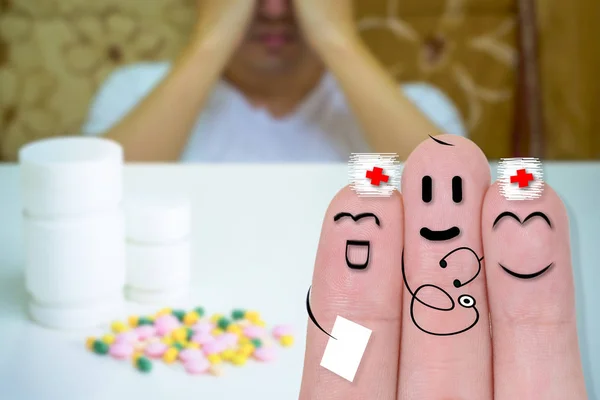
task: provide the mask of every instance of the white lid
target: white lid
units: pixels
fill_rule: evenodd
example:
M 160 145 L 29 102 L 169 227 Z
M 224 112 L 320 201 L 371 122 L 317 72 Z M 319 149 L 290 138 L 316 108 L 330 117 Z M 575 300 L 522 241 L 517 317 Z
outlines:
M 172 194 L 136 194 L 125 198 L 125 211 L 127 238 L 133 242 L 162 244 L 174 242 L 189 236 L 191 229 L 191 204 L 189 198 Z
M 186 300 L 190 293 L 188 284 L 184 286 L 164 291 L 149 291 L 128 287 L 125 288 L 125 295 L 127 299 L 133 302 L 144 304 L 160 305 L 171 304 L 179 301 Z
M 50 307 L 43 304 L 37 303 L 34 299 L 30 299 L 28 308 L 31 319 L 40 325 L 50 328 L 71 330 L 72 329 L 87 329 L 97 327 L 108 323 L 122 313 L 125 304 L 122 291 L 109 295 L 92 303 L 75 307 Z
M 110 140 L 94 137 L 58 137 L 37 141 L 24 146 L 19 150 L 19 158 L 21 169 L 21 187 L 24 208 L 29 215 L 43 217 L 69 215 L 76 215 L 113 207 L 119 204 L 122 198 L 122 178 L 123 150 L 119 144 Z

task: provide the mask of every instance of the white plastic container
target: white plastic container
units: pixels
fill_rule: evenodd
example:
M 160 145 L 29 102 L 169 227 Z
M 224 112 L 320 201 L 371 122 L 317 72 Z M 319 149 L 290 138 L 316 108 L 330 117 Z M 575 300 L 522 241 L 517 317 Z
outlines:
M 113 208 L 119 205 L 122 199 L 122 177 L 123 151 L 120 145 L 113 141 L 95 137 L 78 137 L 72 136 L 46 139 L 31 143 L 23 147 L 19 153 L 23 207 L 31 217 L 51 217 L 81 215 Z
M 179 288 L 189 282 L 190 278 L 191 254 L 191 248 L 190 241 L 187 239 L 173 243 L 162 245 L 150 245 L 128 242 L 126 247 L 127 257 L 127 286 L 140 289 L 147 291 L 168 291 Z
M 124 203 L 126 222 L 127 238 L 130 242 L 145 244 L 157 244 L 161 245 L 181 241 L 189 237 L 191 230 L 191 204 L 188 198 L 182 196 L 146 193 L 148 194 L 127 197 Z
M 162 290 L 157 291 L 147 290 L 142 290 L 130 287 L 126 287 L 125 292 L 126 298 L 131 301 L 139 304 L 156 305 L 174 304 L 180 302 L 188 300 L 189 292 L 189 285 L 185 284 L 179 288 L 175 288 L 166 291 Z
M 122 209 L 117 208 L 108 212 L 90 214 L 81 217 L 40 219 L 24 214 L 25 262 L 26 288 L 30 295 L 30 310 L 33 318 L 39 323 L 56 328 L 66 328 L 94 326 L 109 321 L 111 313 L 119 312 L 115 307 L 123 296 L 122 292 L 125 281 L 125 229 Z M 87 313 L 86 319 L 77 320 L 75 316 Z
M 150 304 L 160 304 L 185 297 L 189 292 L 191 264 L 191 245 L 190 241 L 191 225 L 191 206 L 188 198 L 171 195 L 147 194 L 129 197 L 125 202 L 127 247 L 126 245 L 127 261 L 126 298 L 135 302 Z
M 29 294 L 29 312 L 33 320 L 42 325 L 58 329 L 87 328 L 108 322 L 121 311 L 126 270 L 125 233 L 125 223 L 122 208 L 122 181 L 123 151 L 118 143 L 103 138 L 67 136 L 41 140 L 24 146 L 19 152 L 25 247 L 25 266 L 26 288 Z
M 54 306 L 46 304 L 39 304 L 31 297 L 28 306 L 30 317 L 37 323 L 46 327 L 63 330 L 66 329 L 86 329 L 96 327 L 111 321 L 124 309 L 124 304 L 123 289 L 118 291 L 104 296 L 96 300 L 85 303 L 79 303 L 67 306 Z

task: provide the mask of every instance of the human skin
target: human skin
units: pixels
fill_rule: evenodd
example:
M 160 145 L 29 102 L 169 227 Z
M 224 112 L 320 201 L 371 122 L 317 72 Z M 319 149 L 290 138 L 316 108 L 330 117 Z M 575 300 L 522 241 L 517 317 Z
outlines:
M 403 160 L 417 144 L 429 134 L 438 134 L 439 130 L 398 88 L 397 82 L 384 70 L 359 37 L 353 18 L 353 11 L 349 0 L 315 0 L 299 1 L 277 0 L 198 0 L 198 19 L 187 46 L 162 82 L 124 118 L 104 135 L 122 144 L 127 161 L 177 161 L 185 147 L 197 119 L 218 80 L 224 78 L 239 89 L 253 106 L 267 109 L 277 119 L 293 113 L 309 92 L 314 89 L 327 69 L 335 76 L 373 151 L 395 153 Z
M 373 330 L 354 381 L 349 382 L 320 365 L 329 338 L 309 320 L 300 399 L 356 400 L 431 399 L 492 400 L 535 399 L 552 400 L 587 400 L 577 335 L 573 273 L 570 254 L 568 217 L 561 199 L 546 182 L 541 198 L 525 201 L 509 201 L 500 194 L 498 182 L 490 185 L 489 166 L 481 150 L 469 139 L 448 135 L 434 137 L 452 146 L 443 145 L 430 138 L 422 142 L 406 161 L 402 176 L 402 194 L 396 192 L 389 198 L 361 198 L 347 186 L 337 194 L 326 212 L 316 258 L 310 300 L 312 312 L 321 327 L 330 333 L 337 315 Z M 371 249 L 369 264 L 365 270 L 357 271 L 347 267 L 345 253 L 347 239 L 369 241 Z M 355 221 L 349 218 L 335 221 L 333 217 L 340 212 L 377 214 L 381 226 L 366 218 Z M 462 177 L 462 197 L 455 198 L 452 180 L 457 176 Z M 432 178 L 432 198 L 423 194 L 424 175 Z M 422 228 L 439 232 L 453 232 L 439 241 Z M 441 261 L 448 251 L 467 246 L 478 256 L 462 249 Z M 477 303 L 459 303 L 462 295 L 471 296 Z M 506 216 L 497 219 L 507 210 L 519 219 Z M 412 296 L 421 285 L 428 285 L 416 296 Z M 476 308 L 480 318 L 472 327 Z M 518 273 L 520 277 L 507 272 L 503 267 Z M 425 304 L 449 310 L 443 312 Z M 460 233 L 451 231 L 452 227 L 460 228 Z M 453 300 L 442 295 L 442 288 Z M 478 274 L 478 258 L 482 263 Z M 447 307 L 452 300 L 456 307 Z

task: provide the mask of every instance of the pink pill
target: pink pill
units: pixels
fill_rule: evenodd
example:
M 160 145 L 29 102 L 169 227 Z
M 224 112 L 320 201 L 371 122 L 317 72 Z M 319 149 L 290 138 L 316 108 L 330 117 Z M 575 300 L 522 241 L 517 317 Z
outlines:
M 206 321 L 202 321 L 197 323 L 192 327 L 192 328 L 195 333 L 209 334 L 215 327 L 215 325 L 210 322 Z
M 169 347 L 165 344 L 160 342 L 154 342 L 148 344 L 145 349 L 145 353 L 148 357 L 155 358 L 161 358 L 168 348 Z
M 252 339 L 255 338 L 262 338 L 264 337 L 266 333 L 264 328 L 256 326 L 249 326 L 245 328 L 243 332 L 245 336 Z
M 110 355 L 118 359 L 125 359 L 131 356 L 134 352 L 134 348 L 131 344 L 124 342 L 116 342 L 110 347 L 109 351 Z
M 210 364 L 208 360 L 203 358 L 199 359 L 191 359 L 185 362 L 184 361 L 184 366 L 187 372 L 191 374 L 200 374 L 205 373 L 210 369 Z
M 276 349 L 273 347 L 260 347 L 254 351 L 253 355 L 256 359 L 260 361 L 267 362 L 274 360 L 276 357 Z
M 197 349 L 183 349 L 179 354 L 179 359 L 184 363 L 191 360 L 201 359 L 205 358 L 201 350 Z
M 226 333 L 218 337 L 217 341 L 221 342 L 226 348 L 236 347 L 238 341 L 238 337 L 236 334 L 230 333 Z
M 202 348 L 203 351 L 206 356 L 213 354 L 219 353 L 227 349 L 228 346 L 224 343 L 220 341 L 216 341 L 205 344 Z
M 203 346 L 210 343 L 215 342 L 216 340 L 213 336 L 207 333 L 196 333 L 191 339 L 191 341 L 201 345 Z
M 160 317 L 156 319 L 154 324 L 156 329 L 156 333 L 161 336 L 163 336 L 171 332 L 181 326 L 181 324 L 178 319 L 174 316 L 169 314 L 170 315 L 165 315 Z
M 127 343 L 132 344 L 138 341 L 138 335 L 136 332 L 132 331 L 128 331 L 118 335 L 115 340 L 115 343 Z
M 135 332 L 137 333 L 139 341 L 140 340 L 146 340 L 152 337 L 156 334 L 156 330 L 154 326 L 146 325 L 144 325 L 137 328 L 136 328 Z
M 273 328 L 272 334 L 276 339 L 280 339 L 282 336 L 293 335 L 293 328 L 289 325 L 280 325 Z

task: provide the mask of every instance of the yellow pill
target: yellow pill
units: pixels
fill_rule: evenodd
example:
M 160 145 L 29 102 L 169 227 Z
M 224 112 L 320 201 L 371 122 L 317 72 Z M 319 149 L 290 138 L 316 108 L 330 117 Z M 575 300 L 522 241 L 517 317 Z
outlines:
M 128 328 L 127 327 L 123 322 L 119 321 L 116 321 L 111 324 L 111 329 L 113 333 L 118 334 L 127 331 Z
M 226 361 L 231 361 L 235 355 L 235 352 L 229 348 L 221 353 L 221 358 Z
M 87 349 L 89 349 L 91 350 L 96 339 L 95 337 L 88 337 L 85 344 Z
M 232 324 L 227 327 L 227 331 L 228 333 L 232 333 L 238 335 L 238 336 L 242 334 L 243 332 L 242 328 L 238 325 L 236 324 Z
M 254 321 L 254 325 L 260 327 L 264 327 L 262 328 L 266 327 L 266 322 L 260 319 L 256 321 Z
M 191 349 L 200 349 L 200 345 L 198 343 L 192 342 L 188 342 L 185 346 L 186 348 Z
M 219 336 L 223 334 L 224 332 L 223 330 L 219 328 L 216 328 L 212 330 L 211 333 L 212 336 Z
M 253 354 L 253 353 L 255 349 L 253 345 L 249 344 L 241 346 L 240 347 L 238 351 L 238 354 L 241 354 L 247 357 L 248 357 Z
M 290 335 L 285 335 L 280 338 L 280 344 L 285 347 L 289 347 L 293 345 L 294 341 L 294 337 Z
M 162 343 L 167 345 L 168 346 L 172 346 L 174 343 L 174 339 L 168 336 L 165 336 L 161 338 L 161 341 Z
M 115 341 L 115 336 L 111 334 L 106 334 L 102 337 L 102 341 L 107 344 L 110 345 L 114 343 Z
M 187 342 L 188 330 L 184 327 L 174 329 L 171 335 L 174 340 L 178 342 Z
M 163 355 L 163 361 L 168 364 L 170 364 L 176 361 L 178 357 L 179 352 L 176 348 L 170 347 L 172 348 L 167 349 L 165 353 Z
M 250 339 L 247 337 L 243 336 L 239 338 L 238 342 L 240 346 L 247 345 L 247 344 L 251 344 L 251 339 Z
M 184 315 L 183 321 L 185 325 L 190 326 L 195 324 L 199 321 L 200 317 L 198 313 L 194 311 L 192 311 Z
M 245 364 L 247 360 L 247 356 L 238 353 L 234 355 L 231 361 L 234 365 L 241 366 Z
M 137 327 L 139 318 L 136 316 L 131 316 L 129 317 L 128 318 L 128 324 L 132 327 Z
M 208 356 L 207 357 L 208 361 L 213 365 L 216 365 L 222 363 L 222 357 L 217 354 L 212 354 Z
M 261 319 L 259 313 L 255 311 L 247 311 L 244 316 L 246 320 L 255 323 Z
M 158 318 L 159 317 L 171 314 L 172 313 L 172 309 L 170 308 L 163 308 L 157 312 L 155 316 Z
M 217 323 L 220 319 L 224 317 L 222 314 L 214 314 L 210 317 L 210 321 L 213 323 Z

